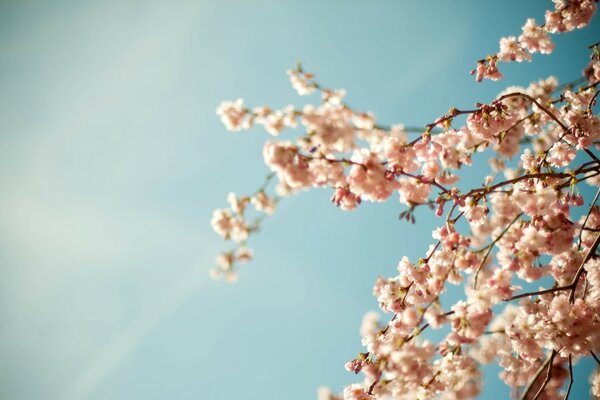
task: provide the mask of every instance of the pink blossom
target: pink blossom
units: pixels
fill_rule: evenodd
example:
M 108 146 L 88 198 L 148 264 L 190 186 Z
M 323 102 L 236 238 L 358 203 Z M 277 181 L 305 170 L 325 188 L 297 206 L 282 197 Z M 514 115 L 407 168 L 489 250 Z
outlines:
M 231 131 L 239 131 L 243 129 L 248 129 L 252 126 L 253 118 L 244 107 L 244 103 L 242 99 L 238 99 L 235 101 L 223 101 L 217 108 L 216 112 L 227 129 Z
M 361 385 L 355 384 L 345 387 L 343 393 L 343 400 L 370 400 L 374 398 L 367 394 L 366 390 Z
M 398 190 L 400 197 L 400 202 L 407 205 L 412 206 L 412 205 L 425 203 L 431 191 L 431 185 L 423 183 L 414 179 L 403 178 L 398 181 Z
M 253 206 L 258 210 L 270 215 L 274 213 L 276 205 L 276 201 L 274 199 L 267 196 L 264 191 L 261 191 L 254 196 L 250 200 Z
M 471 131 L 482 139 L 490 140 L 496 136 L 501 132 L 506 130 L 512 126 L 516 119 L 514 115 L 507 113 L 507 107 L 500 102 L 490 105 L 481 105 L 480 110 L 469 115 L 466 123 Z
M 540 26 L 536 25 L 535 20 L 530 18 L 523 27 L 523 32 L 519 39 L 520 45 L 532 53 L 539 52 L 543 54 L 548 54 L 552 52 L 555 46 L 550 39 L 546 31 Z
M 591 385 L 590 392 L 594 397 L 600 397 L 600 369 L 596 369 L 592 374 L 590 377 L 590 381 Z
M 350 211 L 354 210 L 361 201 L 360 197 L 359 197 L 346 188 L 337 188 L 331 200 L 337 206 L 346 211 Z
M 375 154 L 365 151 L 360 152 L 355 152 L 352 157 L 352 161 L 357 164 L 352 166 L 347 180 L 349 185 L 350 191 L 364 199 L 372 201 L 385 201 L 399 186 L 398 182 L 391 176 L 387 173 L 385 168 Z
M 520 62 L 525 60 L 530 62 L 531 58 L 530 53 L 523 49 L 520 44 L 516 37 L 513 36 L 509 37 L 505 37 L 500 40 L 500 51 L 498 55 L 499 60 L 504 61 L 515 61 Z
M 496 64 L 498 59 L 492 57 L 490 60 L 486 60 L 478 61 L 476 69 L 471 71 L 471 75 L 476 75 L 477 82 L 481 81 L 485 78 L 490 79 L 495 81 L 501 79 L 503 75 L 499 71 Z
M 302 72 L 297 70 L 288 70 L 287 73 L 289 75 L 292 86 L 297 92 L 300 95 L 308 95 L 314 92 L 316 88 L 313 82 L 314 74 Z
M 546 29 L 550 32 L 564 32 L 585 27 L 588 24 L 596 9 L 596 5 L 594 0 L 577 0 L 573 1 L 569 0 L 554 0 L 556 11 L 546 11 Z
M 569 165 L 575 158 L 576 154 L 576 150 L 563 142 L 559 142 L 554 144 L 550 150 L 547 160 L 549 162 L 556 167 L 565 167 Z

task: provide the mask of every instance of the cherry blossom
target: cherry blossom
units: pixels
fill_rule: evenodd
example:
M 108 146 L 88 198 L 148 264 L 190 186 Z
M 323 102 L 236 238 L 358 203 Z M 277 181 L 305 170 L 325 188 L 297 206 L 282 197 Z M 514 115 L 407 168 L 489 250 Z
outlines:
M 530 18 L 523 27 L 523 31 L 519 38 L 519 42 L 522 48 L 527 50 L 532 53 L 539 52 L 543 54 L 548 54 L 552 52 L 555 46 L 545 29 L 541 26 L 536 25 L 535 19 Z
M 215 209 L 211 222 L 214 231 L 235 246 L 218 256 L 211 277 L 231 281 L 238 280 L 239 266 L 254 257 L 247 243 L 282 198 L 316 188 L 329 191 L 333 205 L 344 211 L 359 211 L 362 203 L 393 201 L 401 208 L 400 219 L 416 223 L 415 209 L 429 207 L 439 220 L 427 252 L 415 260 L 400 254 L 396 270 L 390 276 L 377 278 L 372 289 L 380 312 L 367 312 L 359 329 L 363 352 L 345 362 L 345 369 L 358 377 L 338 395 L 326 388 L 319 388 L 318 400 L 449 399 L 475 398 L 481 391 L 482 379 L 481 364 L 495 363 L 501 367 L 500 378 L 522 399 L 568 399 L 574 377 L 572 364 L 582 357 L 593 357 L 600 365 L 600 209 L 596 203 L 600 195 L 600 122 L 595 105 L 600 92 L 600 54 L 598 43 L 590 45 L 591 59 L 582 77 L 562 86 L 551 76 L 520 87 L 510 86 L 491 99 L 461 109 L 455 107 L 417 128 L 398 123 L 383 126 L 373 111 L 359 110 L 344 102 L 345 90 L 327 88 L 301 66 L 287 72 L 292 86 L 300 96 L 316 95 L 317 102 L 275 109 L 264 106 L 248 109 L 241 99 L 220 104 L 216 111 L 228 131 L 239 131 L 258 124 L 269 134 L 262 155 L 269 172 L 264 182 L 253 194 L 227 196 L 228 208 Z M 476 80 L 501 78 L 497 63 L 532 59 L 531 53 L 549 54 L 555 47 L 549 35 L 585 27 L 597 8 L 593 0 L 554 0 L 554 9 L 547 11 L 543 26 L 528 18 L 520 35 L 501 38 L 499 52 L 476 62 Z M 482 182 L 462 182 L 463 170 L 473 166 L 473 157 L 489 157 L 490 168 Z M 450 285 L 460 287 L 463 297 L 452 304 L 443 304 Z M 424 331 L 447 328 L 437 344 L 425 339 Z M 591 393 L 600 398 L 600 375 L 596 370 L 590 378 Z M 592 198 L 587 195 L 592 189 L 598 193 Z
M 545 15 L 545 24 L 540 26 L 535 24 L 535 19 L 529 18 L 522 29 L 522 33 L 519 37 L 511 36 L 500 38 L 500 52 L 484 59 L 477 61 L 477 67 L 470 73 L 475 76 L 478 83 L 483 79 L 500 80 L 502 76 L 497 67 L 497 61 L 505 62 L 531 60 L 531 53 L 551 54 L 555 47 L 550 38 L 549 33 L 567 32 L 587 26 L 595 12 L 597 7 L 595 0 L 554 0 L 555 10 L 548 10 Z

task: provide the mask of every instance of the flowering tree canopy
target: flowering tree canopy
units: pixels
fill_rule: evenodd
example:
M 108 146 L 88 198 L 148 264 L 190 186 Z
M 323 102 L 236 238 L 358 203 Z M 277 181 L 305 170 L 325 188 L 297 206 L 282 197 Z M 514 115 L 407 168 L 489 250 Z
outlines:
M 480 393 L 481 364 L 497 363 L 502 369 L 500 376 L 519 399 L 568 399 L 574 378 L 571 364 L 581 357 L 593 357 L 599 364 L 600 340 L 600 209 L 596 204 L 600 191 L 592 198 L 583 198 L 583 186 L 600 187 L 600 119 L 595 108 L 600 82 L 600 44 L 589 44 L 591 59 L 582 76 L 562 85 L 552 76 L 524 87 L 508 87 L 490 102 L 465 109 L 452 108 L 422 128 L 410 128 L 400 124 L 381 126 L 373 113 L 356 110 L 344 101 L 345 91 L 324 86 L 300 65 L 287 72 L 293 87 L 300 96 L 321 95 L 319 104 L 279 109 L 246 106 L 242 99 L 220 103 L 217 113 L 228 130 L 236 132 L 258 124 L 276 139 L 285 131 L 286 140 L 272 139 L 264 144 L 263 157 L 271 173 L 254 193 L 241 196 L 229 193 L 228 208 L 215 210 L 211 223 L 216 232 L 235 246 L 217 257 L 217 267 L 210 272 L 214 278 L 235 281 L 238 277 L 238 265 L 253 258 L 246 241 L 259 229 L 264 218 L 273 214 L 280 199 L 303 190 L 320 187 L 332 189 L 331 203 L 345 211 L 356 210 L 363 201 L 383 202 L 397 195 L 406 208 L 399 217 L 415 224 L 414 210 L 420 207 L 430 208 L 440 220 L 427 253 L 417 260 L 401 258 L 396 276 L 376 280 L 373 291 L 381 310 L 391 316 L 383 321 L 375 311 L 365 316 L 360 330 L 364 351 L 346 364 L 346 370 L 364 374 L 363 381 L 347 386 L 340 397 L 327 389 L 319 389 L 319 400 L 474 398 Z M 499 52 L 476 62 L 475 79 L 502 79 L 498 63 L 531 61 L 533 53 L 549 54 L 555 48 L 550 35 L 585 27 L 598 7 L 593 0 L 554 0 L 555 8 L 546 12 L 543 26 L 528 18 L 519 36 L 501 38 Z M 461 169 L 470 167 L 475 153 L 489 154 L 490 171 L 483 184 L 463 191 L 457 189 Z M 452 284 L 464 287 L 464 299 L 453 304 L 442 304 L 440 297 Z M 447 326 L 450 332 L 437 344 L 419 338 L 422 331 Z M 592 396 L 600 397 L 600 372 L 595 372 L 590 379 Z M 530 292 L 520 286 L 534 284 L 541 288 Z M 300 131 L 296 138 L 290 137 L 289 129 Z

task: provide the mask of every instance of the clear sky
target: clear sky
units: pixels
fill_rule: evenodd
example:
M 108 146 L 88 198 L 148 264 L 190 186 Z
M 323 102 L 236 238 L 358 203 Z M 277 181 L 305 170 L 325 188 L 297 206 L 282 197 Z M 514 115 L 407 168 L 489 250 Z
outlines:
M 218 251 L 226 247 L 208 226 L 213 208 L 224 206 L 228 191 L 253 192 L 267 172 L 260 153 L 266 134 L 258 130 L 235 134 L 226 132 L 213 111 L 221 100 L 244 97 L 250 105 L 282 106 L 298 101 L 284 73 L 299 60 L 327 86 L 346 88 L 351 105 L 376 112 L 381 122 L 423 125 L 454 106 L 465 107 L 490 99 L 506 85 L 522 85 L 554 73 L 563 83 L 578 77 L 587 60 L 587 45 L 599 40 L 599 17 L 586 29 L 556 38 L 557 48 L 552 56 L 534 55 L 534 63 L 504 66 L 505 81 L 476 84 L 468 73 L 476 59 L 496 51 L 500 36 L 516 35 L 528 16 L 541 20 L 551 1 L 327 1 L 212 1 L 104 1 L 0 2 L 0 380 L 1 399 L 280 399 L 295 400 L 315 398 L 318 385 L 330 385 L 337 390 L 354 379 L 342 366 L 361 350 L 358 330 L 363 313 L 377 306 L 370 290 L 377 275 L 392 275 L 402 255 L 416 259 L 426 251 L 436 220 L 425 213 L 417 213 L 418 226 L 406 225 L 395 218 L 402 208 L 395 199 L 385 204 L 366 204 L 354 213 L 344 213 L 329 204 L 329 191 L 307 192 L 286 200 L 252 243 L 257 259 L 242 270 L 239 284 L 212 283 L 207 274 Z M 590 363 L 582 363 L 575 369 L 576 398 L 586 398 Z M 506 398 L 507 391 L 492 372 L 486 381 L 483 398 Z

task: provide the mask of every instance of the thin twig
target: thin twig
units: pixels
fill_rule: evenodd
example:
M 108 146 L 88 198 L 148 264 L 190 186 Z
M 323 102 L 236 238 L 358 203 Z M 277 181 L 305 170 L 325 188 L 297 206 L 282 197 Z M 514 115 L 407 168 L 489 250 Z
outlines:
M 572 359 L 572 358 L 571 354 L 569 354 L 568 360 L 568 364 L 570 380 L 569 383 L 568 388 L 563 400 L 568 400 L 570 392 L 572 387 L 573 381 Z
M 522 97 L 527 99 L 536 105 L 541 110 L 545 113 L 561 127 L 565 133 L 570 133 L 571 130 L 561 121 L 549 110 L 545 107 L 540 104 L 537 100 L 532 97 L 528 95 L 523 93 L 516 92 L 514 93 L 510 93 L 502 96 L 497 99 L 498 101 L 502 100 L 506 98 L 515 97 Z M 591 158 L 597 162 L 600 162 L 600 161 L 589 149 L 583 149 Z
M 587 214 L 580 230 L 578 240 L 578 249 L 581 249 L 582 241 L 582 234 L 586 224 L 593 210 L 595 204 L 600 194 L 600 188 L 599 188 L 591 204 Z
M 494 246 L 506 233 L 510 228 L 524 213 L 520 213 L 514 218 L 512 222 L 510 222 L 504 230 L 488 245 L 487 250 L 476 272 L 474 279 L 474 284 L 473 288 L 475 289 L 477 288 L 478 278 L 480 272 L 484 265 L 484 264 L 492 250 Z
M 558 287 L 531 292 L 523 293 L 514 296 L 510 298 L 505 300 L 506 302 L 511 301 L 522 298 L 537 295 L 541 295 L 549 293 L 558 292 L 558 291 L 567 290 L 571 289 L 570 285 L 559 287 Z
M 592 107 L 594 106 L 595 100 L 599 94 L 600 92 L 600 91 L 596 91 L 596 92 L 592 98 L 589 102 L 588 107 L 588 112 L 591 113 L 592 111 Z
M 427 323 L 421 327 L 413 334 L 407 337 L 404 343 L 406 343 L 410 341 L 421 334 L 423 331 L 427 329 L 430 325 L 431 324 Z M 456 312 L 454 311 L 450 311 L 443 314 L 445 316 L 449 316 L 454 314 Z
M 593 351 L 590 350 L 590 353 L 595 360 L 598 364 L 599 366 L 600 364 L 600 360 Z
M 532 400 L 537 400 L 541 395 L 544 389 L 551 379 L 552 375 L 553 360 L 557 352 L 554 349 L 551 354 L 549 363 L 548 364 L 547 372 L 546 377 L 544 381 L 536 394 Z
M 595 240 L 589 250 L 581 264 L 571 284 L 572 288 L 571 289 L 571 293 L 569 297 L 570 302 L 572 303 L 574 302 L 575 294 L 578 282 L 580 277 L 585 270 L 584 268 L 586 263 L 591 259 L 597 248 L 600 243 L 600 235 L 597 235 Z
M 550 357 L 547 358 L 540 366 L 536 372 L 533 378 L 529 383 L 519 398 L 519 400 L 525 400 L 527 396 L 532 389 L 535 383 L 536 382 L 543 371 L 551 362 L 552 361 L 555 354 L 555 351 L 553 351 Z
M 565 290 L 571 290 L 569 301 L 573 304 L 577 286 L 579 279 L 585 270 L 585 265 L 592 257 L 595 251 L 600 243 L 600 235 L 597 235 L 596 239 L 590 248 L 577 271 L 574 277 L 569 285 L 561 286 L 543 290 L 519 294 L 505 300 L 506 302 L 522 298 L 537 295 L 541 295 L 560 291 Z
M 381 378 L 382 374 L 380 371 L 378 375 L 376 378 L 369 387 L 368 391 L 368 395 L 372 395 L 373 391 L 375 387 L 379 382 Z

